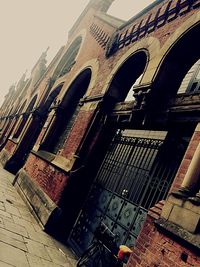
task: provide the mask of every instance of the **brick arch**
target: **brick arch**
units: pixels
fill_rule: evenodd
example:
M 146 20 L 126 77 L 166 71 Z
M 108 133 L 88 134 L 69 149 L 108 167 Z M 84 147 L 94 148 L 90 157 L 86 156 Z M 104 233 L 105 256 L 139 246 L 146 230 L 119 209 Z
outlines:
M 58 100 L 59 100 L 60 103 L 64 97 L 64 96 L 66 92 L 79 75 L 87 69 L 90 69 L 91 71 L 91 77 L 89 85 L 85 94 L 85 96 L 89 96 L 91 94 L 92 90 L 94 87 L 96 83 L 97 78 L 99 69 L 99 62 L 97 58 L 95 58 L 90 60 L 86 62 L 85 63 L 85 64 L 81 66 L 77 72 L 75 73 L 71 79 L 67 79 L 64 85 L 63 86 L 62 91 L 59 96 Z
M 53 79 L 57 79 L 57 78 L 62 76 L 71 70 L 71 69 L 75 63 L 75 61 L 79 54 L 85 38 L 86 32 L 87 31 L 83 30 L 77 34 L 73 39 L 69 45 L 68 44 L 64 50 L 63 54 L 56 67 L 52 75 Z
M 15 106 L 15 110 L 14 111 L 15 115 L 22 113 L 23 110 L 26 105 L 27 100 L 26 100 L 22 103 L 18 102 Z
M 68 88 L 65 92 L 64 97 L 60 101 L 58 109 L 57 108 L 55 119 L 47 133 L 44 142 L 41 144 L 40 149 L 45 150 L 52 153 L 57 154 L 63 146 L 65 141 L 68 136 L 71 129 L 78 114 L 80 109 L 79 101 L 85 94 L 89 86 L 92 76 L 92 72 L 90 68 L 86 68 L 80 72 L 78 76 L 74 79 Z
M 18 138 L 20 135 L 22 131 L 25 126 L 27 121 L 28 121 L 28 116 L 33 109 L 37 100 L 37 95 L 35 95 L 29 103 L 27 107 L 26 108 L 25 114 L 24 114 L 22 119 L 18 125 L 17 129 L 16 129 L 14 134 L 13 136 L 14 138 Z
M 19 115 L 23 112 L 24 108 L 26 105 L 27 100 L 25 100 L 20 107 L 20 104 L 16 109 L 16 111 Z
M 168 100 L 176 95 L 179 88 L 183 79 L 188 71 L 192 66 L 200 57 L 200 48 L 199 50 L 200 42 L 198 38 L 200 31 L 200 13 L 197 14 L 199 15 L 194 17 L 197 18 L 192 22 L 191 18 L 182 25 L 166 43 L 161 50 L 159 56 L 154 62 L 158 64 L 153 75 L 154 93 L 160 97 L 161 97 L 159 101 L 161 105 L 168 102 Z
M 92 74 L 92 72 L 90 68 L 85 68 L 85 69 L 81 71 L 75 79 L 74 79 L 65 92 L 65 93 L 61 101 L 60 106 L 64 108 L 67 107 L 69 101 L 70 103 L 72 98 L 76 97 L 78 101 L 84 96 L 89 86 Z M 86 80 L 86 84 L 84 84 L 85 82 Z
M 128 93 L 132 86 L 135 82 L 144 72 L 146 68 L 148 60 L 148 51 L 144 49 L 139 49 L 141 50 L 138 50 L 134 53 L 130 54 L 120 65 L 117 70 L 113 75 L 108 88 L 106 92 L 106 95 L 110 97 L 114 100 L 114 102 L 124 101 Z
M 110 90 L 113 79 L 118 72 L 126 61 L 138 53 L 143 51 L 146 55 L 146 64 L 143 70 L 143 75 L 141 80 L 141 84 L 151 83 L 151 77 L 150 73 L 152 72 L 152 67 L 154 60 L 159 52 L 160 48 L 160 43 L 158 39 L 153 37 L 149 37 L 141 40 L 134 45 L 127 51 L 123 54 L 117 62 L 115 60 L 113 68 L 107 79 L 105 83 L 105 87 L 103 89 L 102 93 L 106 93 Z M 132 67 L 136 66 L 138 66 L 133 63 Z
M 44 98 L 42 105 L 40 107 L 43 112 L 48 112 L 48 110 L 52 104 L 57 102 L 57 98 L 59 94 L 60 93 L 64 83 L 61 83 L 59 84 L 51 90 L 51 93 L 45 97 Z
M 37 102 L 37 94 L 33 96 L 28 105 L 26 109 L 26 112 L 31 112 L 32 111 L 34 107 L 36 102 Z

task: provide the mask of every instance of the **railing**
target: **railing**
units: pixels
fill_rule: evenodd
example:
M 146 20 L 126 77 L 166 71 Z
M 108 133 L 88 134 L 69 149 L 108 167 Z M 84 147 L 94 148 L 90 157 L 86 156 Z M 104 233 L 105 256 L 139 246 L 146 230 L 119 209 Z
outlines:
M 165 24 L 174 20 L 178 17 L 183 15 L 189 12 L 194 9 L 200 8 L 200 0 L 177 0 L 175 1 L 170 1 L 157 9 L 157 11 L 153 13 L 148 13 L 150 14 L 139 21 L 140 22 L 130 26 L 124 33 L 124 29 L 123 29 L 116 33 L 112 40 L 111 40 L 107 50 L 106 55 L 108 57 L 115 53 L 118 50 L 133 43 L 159 28 L 165 25 Z

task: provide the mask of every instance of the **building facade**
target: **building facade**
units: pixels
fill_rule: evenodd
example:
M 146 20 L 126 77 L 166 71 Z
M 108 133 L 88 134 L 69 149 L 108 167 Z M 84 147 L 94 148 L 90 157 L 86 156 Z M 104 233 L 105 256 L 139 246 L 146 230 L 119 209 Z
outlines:
M 50 64 L 46 66 L 46 52 L 42 54 L 28 78 L 23 75 L 17 85 L 11 87 L 0 110 L 0 159 L 5 169 L 15 174 L 14 186 L 37 215 L 47 232 L 58 237 L 71 246 L 78 256 L 84 251 L 93 237 L 93 232 L 102 220 L 114 232 L 118 234 L 118 244 L 126 244 L 133 248 L 128 267 L 167 266 L 200 266 L 200 166 L 200 51 L 199 47 L 200 21 L 200 0 L 157 0 L 127 22 L 106 14 L 114 0 L 91 0 L 70 31 L 67 44 L 60 49 Z

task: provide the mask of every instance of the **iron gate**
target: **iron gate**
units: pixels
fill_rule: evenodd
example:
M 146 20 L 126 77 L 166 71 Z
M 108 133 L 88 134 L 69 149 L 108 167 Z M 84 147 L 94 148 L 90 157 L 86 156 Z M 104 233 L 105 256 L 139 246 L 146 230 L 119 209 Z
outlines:
M 126 244 L 129 246 L 133 246 L 146 216 L 148 209 L 161 199 L 165 198 L 174 177 L 175 172 L 179 163 L 172 155 L 169 157 L 163 147 L 164 138 L 157 139 L 151 138 L 145 138 L 129 136 L 125 132 L 119 131 L 113 140 L 95 179 L 85 203 L 74 226 L 69 239 L 69 243 L 78 255 L 82 253 L 88 246 L 92 239 L 94 231 L 102 220 L 113 232 L 118 234 L 118 244 Z

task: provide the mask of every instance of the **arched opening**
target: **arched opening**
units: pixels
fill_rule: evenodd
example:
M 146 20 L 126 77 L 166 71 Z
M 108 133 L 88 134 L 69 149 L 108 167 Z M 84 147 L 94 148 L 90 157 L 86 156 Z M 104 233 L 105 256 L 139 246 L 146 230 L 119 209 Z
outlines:
M 124 101 L 127 97 L 131 95 L 132 86 L 133 86 L 138 82 L 140 82 L 141 77 L 144 72 L 145 68 L 147 64 L 147 52 L 142 50 L 135 53 L 128 58 L 120 67 L 114 76 L 114 77 L 108 90 L 107 95 L 111 96 L 114 100 L 114 102 L 120 102 Z
M 135 82 L 132 86 L 127 95 L 125 99 L 125 103 L 127 101 L 134 101 L 135 99 L 134 95 L 133 94 L 134 87 L 138 86 L 140 83 L 142 79 L 143 74 L 141 74 L 137 79 Z
M 101 106 L 101 110 L 96 115 L 94 120 L 91 124 L 86 137 L 78 152 L 79 158 L 77 169 L 81 166 L 80 171 L 72 172 L 70 181 L 59 204 L 64 209 L 63 216 L 63 224 L 66 228 L 64 230 L 65 234 L 69 234 L 70 228 L 76 219 L 81 207 L 92 184 L 96 180 L 96 176 L 100 169 L 101 163 L 107 158 L 106 153 L 113 155 L 110 147 L 113 137 L 117 131 L 118 125 L 109 120 L 105 121 L 105 114 L 109 116 L 113 109 L 113 105 L 118 102 L 123 102 L 126 98 L 129 92 L 136 81 L 143 73 L 146 67 L 148 55 L 146 51 L 140 50 L 135 53 L 130 55 L 119 67 L 116 71 L 105 95 L 104 101 Z M 84 249 L 87 242 L 90 242 L 90 238 L 92 237 L 91 232 L 83 222 L 80 228 L 75 226 L 69 241 L 78 254 L 77 248 L 79 245 L 76 240 L 77 234 L 76 229 L 80 234 L 79 238 L 84 238 L 80 249 Z M 98 208 L 96 209 L 95 203 L 100 201 L 102 188 L 98 188 L 100 194 L 96 196 L 90 204 L 87 199 L 86 201 L 90 210 L 95 222 L 90 221 L 91 218 L 89 214 L 88 220 L 91 224 L 92 231 L 99 222 L 101 215 L 98 218 Z M 108 170 L 113 163 L 119 170 L 120 168 L 117 162 L 113 162 L 113 158 L 109 158 L 109 162 L 106 162 Z M 119 158 L 125 156 L 118 146 L 118 154 Z M 113 175 L 109 182 L 114 184 L 117 180 Z M 98 183 L 103 187 L 105 184 L 105 180 Z M 73 199 L 73 209 L 70 205 L 70 199 Z M 74 198 L 74 191 L 79 196 Z M 114 190 L 114 186 L 112 186 L 108 189 Z M 123 140 L 120 145 L 123 146 Z M 114 194 L 113 190 L 110 195 Z M 79 224 L 79 220 L 77 220 L 77 224 Z M 107 192 L 106 187 L 104 192 Z M 87 233 L 83 231 L 86 229 Z M 91 198 L 94 197 L 90 195 Z
M 47 135 L 43 143 L 41 144 L 40 149 L 56 154 L 63 146 L 66 140 L 73 125 L 80 108 L 79 102 L 86 92 L 90 82 L 91 78 L 91 69 L 86 69 L 80 73 L 70 86 L 65 95 L 56 112 L 56 116 L 53 123 L 48 131 Z
M 75 63 L 75 60 L 77 56 L 80 49 L 80 48 L 82 41 L 82 37 L 80 36 L 75 39 L 67 50 L 66 52 L 59 63 L 54 73 L 53 78 L 54 80 L 56 77 L 60 77 L 64 75 L 71 70 L 71 69 Z
M 23 116 L 22 119 L 22 120 L 13 136 L 13 138 L 18 138 L 20 135 L 27 121 L 31 111 L 32 111 L 34 106 L 37 99 L 37 95 L 35 96 L 34 96 L 27 108 L 25 112 L 22 116 Z
M 3 130 L 4 135 L 5 133 L 10 120 L 10 116 L 12 115 L 13 107 L 12 107 L 7 116 L 5 116 L 6 119 L 4 124 L 2 128 Z
M 0 148 L 1 150 L 3 146 L 4 145 L 7 138 L 7 132 L 11 124 L 13 119 L 11 117 L 7 117 L 9 118 L 6 118 L 5 122 L 4 129 L 1 134 L 0 143 L 1 147 Z
M 11 131 L 10 132 L 11 127 L 13 130 L 12 124 L 13 126 L 14 120 L 14 115 L 13 111 L 14 107 L 13 106 L 8 114 L 7 119 L 6 118 L 5 123 L 3 127 L 0 139 L 0 148 L 1 150 L 4 146 L 9 136 Z
M 96 124 L 92 125 L 94 133 L 93 139 L 90 137 L 95 144 L 93 150 L 89 156 L 87 153 L 88 145 L 85 145 L 85 151 L 79 151 L 79 159 L 87 157 L 88 162 L 78 163 L 85 166 L 85 170 L 74 178 L 77 183 L 72 185 L 73 179 L 70 180 L 71 184 L 76 190 L 68 189 L 68 193 L 76 191 L 83 204 L 84 197 L 83 193 L 84 189 L 88 194 L 79 214 L 70 236 L 69 241 L 75 251 L 81 254 L 93 238 L 93 232 L 102 220 L 118 237 L 118 245 L 121 244 L 133 245 L 144 221 L 148 209 L 166 196 L 172 182 L 173 176 L 179 165 L 182 154 L 182 147 L 180 147 L 180 156 L 178 151 L 179 139 L 171 141 L 171 136 L 167 136 L 167 132 L 163 131 L 148 131 L 133 129 L 136 126 L 130 123 L 126 129 L 117 121 L 113 122 L 112 119 L 102 122 L 102 116 Z M 140 50 L 128 58 L 119 68 L 113 78 L 106 94 L 108 98 L 108 106 L 111 98 L 114 103 L 124 101 L 135 83 L 141 76 L 145 70 L 148 60 L 148 56 L 146 51 Z M 80 203 L 75 199 L 73 207 L 73 212 Z M 176 150 L 176 157 L 167 157 L 168 153 L 174 155 Z M 70 197 L 64 202 L 69 203 Z M 84 150 L 84 145 L 80 148 Z
M 27 100 L 25 100 L 21 106 L 20 108 L 19 106 L 18 112 L 17 112 L 19 116 L 21 113 L 22 113 L 26 104 Z
M 5 166 L 5 168 L 13 173 L 15 173 L 22 167 L 24 163 L 27 158 L 30 151 L 33 147 L 36 141 L 47 118 L 48 113 L 50 107 L 60 92 L 63 85 L 64 84 L 61 84 L 55 89 L 51 93 L 46 101 L 43 106 L 42 106 L 35 112 L 33 112 L 33 115 L 32 120 L 23 137 L 23 138 L 19 144 L 14 154 L 7 162 Z
M 185 76 L 190 69 L 200 57 L 200 52 L 199 47 L 200 41 L 196 38 L 200 32 L 200 23 L 191 28 L 179 38 L 167 53 L 162 62 L 159 70 L 154 82 L 154 90 L 153 92 L 155 97 L 155 101 L 159 99 L 156 103 L 158 108 L 164 109 L 168 103 L 170 99 L 175 97 L 180 87 Z
M 3 141 L 1 143 L 0 149 L 2 149 L 6 143 L 9 137 L 11 136 L 14 129 L 17 123 L 18 118 L 16 115 L 12 120 L 10 126 L 5 132 Z M 20 114 L 23 110 L 25 106 L 26 102 L 25 100 L 24 102 L 19 109 L 18 114 Z
M 59 94 L 63 86 L 63 83 L 59 85 L 54 89 L 53 90 L 44 103 L 40 108 L 42 112 L 46 112 L 44 113 L 48 112 L 49 109 L 53 103 L 56 104 L 56 101 L 57 97 Z

